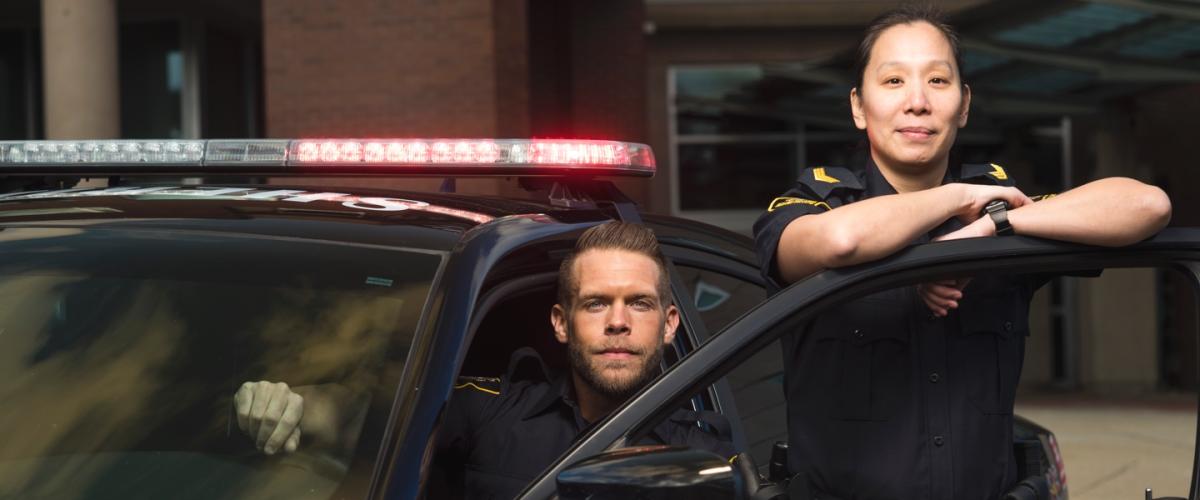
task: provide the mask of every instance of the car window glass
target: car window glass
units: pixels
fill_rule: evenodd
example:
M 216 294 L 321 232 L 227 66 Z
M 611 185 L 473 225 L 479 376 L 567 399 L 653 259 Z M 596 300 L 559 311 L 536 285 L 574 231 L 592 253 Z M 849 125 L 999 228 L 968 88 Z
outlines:
M 726 374 L 733 386 L 748 439 L 747 450 L 764 478 L 786 452 L 772 456 L 774 442 L 789 443 L 789 418 L 801 434 L 792 438 L 790 460 L 807 459 L 826 466 L 855 455 L 854 468 L 888 470 L 905 450 L 949 446 L 950 438 L 969 440 L 958 449 L 971 453 L 997 453 L 1001 460 L 1012 459 L 1020 479 L 1043 477 L 1056 499 L 1114 491 L 1133 498 L 1150 485 L 1157 496 L 1186 495 L 1191 477 L 1196 432 L 1197 306 L 1194 278 L 1174 269 L 1111 269 L 1067 275 L 995 273 L 939 277 L 926 283 L 885 290 L 832 306 L 801 327 L 749 356 Z M 930 284 L 961 289 L 954 308 L 943 318 L 926 303 Z M 1006 422 L 987 431 L 960 429 L 966 416 L 976 423 Z M 784 357 L 791 360 L 789 374 L 782 371 Z M 868 443 L 875 452 L 854 451 Z M 950 415 L 940 422 L 929 415 Z
M 0 412 L 0 497 L 93 498 L 167 498 L 183 496 L 243 498 L 327 498 L 372 468 L 391 400 L 441 256 L 430 252 L 184 232 L 7 228 L 0 237 L 0 395 L 7 411 Z M 313 436 L 301 436 L 297 452 L 266 457 L 238 425 L 233 398 L 245 382 L 284 382 L 297 391 L 311 387 L 304 400 L 307 418 L 332 409 L 341 432 L 325 444 Z M 333 394 L 341 395 L 337 409 L 317 401 Z
M 748 450 L 758 460 L 766 464 L 773 443 L 786 438 L 786 433 L 777 423 L 783 419 L 785 408 L 782 387 L 782 363 L 777 347 L 761 350 L 750 362 L 744 363 L 730 372 L 726 378 L 736 406 L 736 416 L 741 421 L 730 424 L 740 425 Z M 757 284 L 709 270 L 688 265 L 676 264 L 676 268 L 692 296 L 697 311 L 711 334 L 717 333 L 734 320 L 765 299 L 765 291 Z
M 710 334 L 718 332 L 738 317 L 766 298 L 765 291 L 760 285 L 713 271 L 689 265 L 676 263 L 676 268 L 682 280 L 687 287 L 694 304 Z

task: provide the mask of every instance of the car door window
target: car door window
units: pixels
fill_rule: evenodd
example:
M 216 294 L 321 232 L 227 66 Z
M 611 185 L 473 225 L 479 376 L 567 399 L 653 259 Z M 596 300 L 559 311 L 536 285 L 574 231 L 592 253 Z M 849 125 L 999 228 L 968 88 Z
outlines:
M 677 264 L 676 268 L 692 297 L 693 304 L 710 333 L 718 332 L 730 323 L 766 298 L 765 290 L 760 284 L 689 264 Z
M 768 463 L 771 448 L 775 442 L 786 439 L 784 421 L 785 405 L 782 382 L 782 364 L 777 342 L 774 347 L 761 350 L 749 361 L 730 371 L 726 378 L 737 412 L 725 412 L 730 416 L 736 415 L 737 421 L 730 424 L 740 427 L 747 450 L 761 463 Z M 691 294 L 696 310 L 710 332 L 716 333 L 766 298 L 765 290 L 759 283 L 689 264 L 677 264 L 676 268 Z

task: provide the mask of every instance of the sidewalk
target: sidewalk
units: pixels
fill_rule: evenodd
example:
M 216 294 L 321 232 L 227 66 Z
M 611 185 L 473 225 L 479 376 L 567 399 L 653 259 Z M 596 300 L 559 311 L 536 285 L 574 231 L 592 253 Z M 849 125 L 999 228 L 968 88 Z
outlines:
M 1187 497 L 1193 464 L 1197 421 L 1195 395 L 1158 395 L 1134 398 L 1101 398 L 1092 396 L 1039 394 L 1019 397 L 1015 412 L 1053 431 L 1057 438 L 1066 466 L 1068 488 L 1071 500 L 1143 500 L 1146 487 L 1153 488 L 1155 497 L 1172 496 Z

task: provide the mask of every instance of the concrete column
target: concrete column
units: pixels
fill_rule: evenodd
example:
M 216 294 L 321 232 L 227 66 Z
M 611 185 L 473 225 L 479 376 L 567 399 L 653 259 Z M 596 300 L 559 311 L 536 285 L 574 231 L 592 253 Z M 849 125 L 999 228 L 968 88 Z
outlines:
M 120 138 L 117 20 L 116 0 L 42 0 L 45 131 L 47 139 L 79 139 Z
M 1081 345 L 1080 376 L 1085 388 L 1104 393 L 1135 393 L 1153 390 L 1158 382 L 1158 313 L 1156 305 L 1156 279 L 1154 269 L 1108 269 L 1101 278 L 1079 280 L 1079 324 Z M 1095 146 L 1095 178 L 1126 176 L 1147 180 L 1127 110 L 1117 109 L 1102 117 L 1102 123 L 1091 139 Z

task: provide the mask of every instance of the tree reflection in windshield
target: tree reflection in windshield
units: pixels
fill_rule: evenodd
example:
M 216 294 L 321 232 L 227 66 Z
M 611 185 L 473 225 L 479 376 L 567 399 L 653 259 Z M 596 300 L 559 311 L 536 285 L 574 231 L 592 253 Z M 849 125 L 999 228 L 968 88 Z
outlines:
M 246 380 L 282 380 L 293 386 L 335 384 L 355 394 L 360 415 L 373 400 L 389 406 L 399 371 L 442 256 L 433 253 L 257 238 L 158 232 L 71 231 L 8 228 L 0 242 L 0 394 L 0 497 L 100 498 L 329 497 L 343 481 L 356 449 L 373 461 L 374 455 L 357 443 L 364 419 L 338 447 L 315 449 L 303 442 L 297 453 L 271 458 L 259 454 L 233 421 L 231 397 Z

